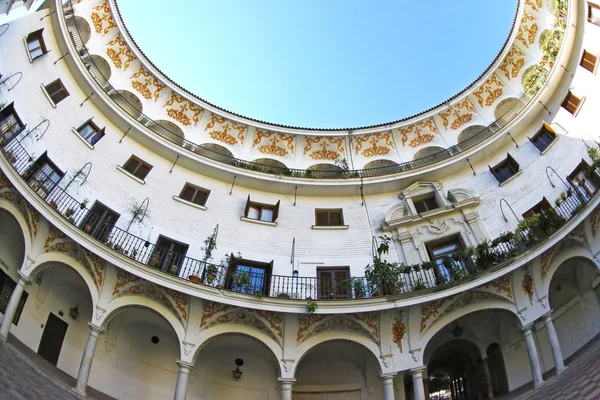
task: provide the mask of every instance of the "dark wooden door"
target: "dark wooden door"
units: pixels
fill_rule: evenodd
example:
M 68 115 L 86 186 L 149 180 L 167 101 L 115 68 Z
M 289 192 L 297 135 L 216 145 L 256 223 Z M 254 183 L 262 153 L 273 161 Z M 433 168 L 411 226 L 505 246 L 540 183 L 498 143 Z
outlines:
M 64 339 L 68 326 L 68 324 L 58 317 L 51 313 L 50 313 L 44 329 L 38 350 L 38 354 L 56 367 Z
M 317 294 L 319 299 L 342 299 L 350 297 L 350 289 L 349 280 L 350 274 L 348 268 L 318 268 L 317 271 L 318 280 L 317 287 L 318 292 Z

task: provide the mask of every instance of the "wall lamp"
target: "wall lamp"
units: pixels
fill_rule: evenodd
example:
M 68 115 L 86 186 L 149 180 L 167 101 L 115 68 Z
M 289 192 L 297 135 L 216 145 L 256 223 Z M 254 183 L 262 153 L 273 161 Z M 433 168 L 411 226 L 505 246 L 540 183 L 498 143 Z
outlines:
M 233 378 L 237 381 L 238 380 L 242 377 L 243 372 L 239 370 L 241 369 L 240 368 L 244 363 L 245 362 L 241 359 L 239 358 L 235 360 L 236 368 L 236 369 L 232 371 Z

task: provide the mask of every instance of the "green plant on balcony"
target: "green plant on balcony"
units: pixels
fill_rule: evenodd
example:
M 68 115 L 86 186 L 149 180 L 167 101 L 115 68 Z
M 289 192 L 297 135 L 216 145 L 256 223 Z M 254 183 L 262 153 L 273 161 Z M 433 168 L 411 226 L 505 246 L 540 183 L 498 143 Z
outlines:
M 389 252 L 390 238 L 386 236 L 382 236 L 378 238 L 382 241 L 378 246 L 372 263 L 365 268 L 365 277 L 373 291 L 372 295 L 377 296 L 393 294 L 398 294 L 403 287 L 403 283 L 401 279 L 401 275 L 405 269 L 397 263 L 393 263 L 383 259 L 383 256 Z
M 238 288 L 248 288 L 250 285 L 250 277 L 248 273 L 244 271 L 237 271 L 234 277 L 235 283 Z
M 203 261 L 207 261 L 212 260 L 212 252 L 217 248 L 215 235 L 211 233 L 204 241 L 204 248 L 203 246 L 204 254 Z
M 425 283 L 419 278 L 413 285 L 412 287 L 412 291 L 416 291 L 426 289 L 427 287 Z
M 310 298 L 305 306 L 305 309 L 307 312 L 312 314 L 313 313 L 319 308 L 317 303 L 313 300 L 311 299 Z
M 207 283 L 210 284 L 213 282 L 216 277 L 218 272 L 218 268 L 214 265 L 208 265 L 205 270 L 206 278 Z

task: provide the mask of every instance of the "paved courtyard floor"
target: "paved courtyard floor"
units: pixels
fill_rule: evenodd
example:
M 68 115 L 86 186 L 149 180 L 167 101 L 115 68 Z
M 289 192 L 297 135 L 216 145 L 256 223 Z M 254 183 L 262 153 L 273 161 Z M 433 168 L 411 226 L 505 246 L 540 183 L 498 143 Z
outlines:
M 41 359 L 33 352 L 22 344 L 17 342 L 12 338 L 9 343 L 0 342 L 0 400 L 75 400 L 80 398 L 68 390 L 76 383 L 74 379 Z M 508 395 L 503 396 L 497 400 L 600 400 L 600 334 L 567 360 L 568 369 L 558 377 L 551 372 L 544 377 L 546 381 L 543 386 L 535 390 L 527 385 Z M 111 398 L 94 390 L 90 390 L 90 399 L 102 400 Z

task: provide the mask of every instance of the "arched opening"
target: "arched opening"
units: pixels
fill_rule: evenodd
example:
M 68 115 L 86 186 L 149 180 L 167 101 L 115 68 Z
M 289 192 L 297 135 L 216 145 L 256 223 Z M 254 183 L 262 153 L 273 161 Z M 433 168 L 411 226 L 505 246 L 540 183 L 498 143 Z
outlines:
M 136 95 L 128 91 L 122 90 L 118 90 L 115 94 L 111 96 L 116 103 L 126 112 L 134 118 L 137 119 L 139 118 L 143 111 L 143 107 L 141 102 Z
M 279 172 L 282 170 L 286 170 L 287 168 L 285 164 L 277 160 L 266 158 L 261 158 L 253 161 L 253 163 L 264 165 L 269 167 L 273 167 L 275 171 Z
M 167 131 L 163 131 L 164 135 L 169 138 L 169 140 L 180 146 L 182 146 L 185 140 L 185 136 L 183 132 L 176 124 L 169 121 L 163 120 L 155 120 L 156 124 L 165 129 Z
M 399 164 L 395 162 L 390 160 L 375 160 L 370 162 L 364 166 L 364 169 L 373 169 L 390 167 L 394 167 Z
M 172 398 L 178 374 L 178 366 L 176 362 L 180 357 L 180 348 L 178 336 L 167 319 L 157 312 L 143 306 L 126 306 L 107 322 L 105 334 L 100 337 L 90 376 L 89 385 L 115 398 L 129 398 L 162 399 Z M 111 384 L 106 384 L 109 376 Z
M 91 60 L 93 64 L 104 78 L 106 81 L 110 80 L 111 74 L 111 68 L 109 64 L 103 57 L 96 55 L 91 55 Z
M 600 308 L 599 304 L 600 294 L 600 286 L 593 287 L 592 283 L 598 278 L 598 270 L 592 261 L 583 257 L 573 257 L 563 262 L 552 276 L 549 287 L 549 300 L 553 321 L 558 337 L 563 357 L 567 358 L 582 347 L 590 340 L 598 334 L 600 330 L 596 321 L 600 320 Z
M 428 157 L 443 151 L 444 149 L 440 147 L 434 146 L 430 146 L 432 147 L 427 147 L 417 152 L 413 158 L 413 160 L 416 160 L 422 158 Z
M 75 25 L 80 35 L 81 39 L 83 42 L 83 44 L 87 44 L 91 37 L 91 28 L 89 24 L 84 18 L 77 16 L 74 17 L 75 21 Z
M 317 345 L 308 351 L 306 355 L 300 360 L 296 370 L 296 382 L 293 387 L 295 400 L 334 399 L 357 400 L 368 398 L 383 399 L 383 385 L 380 378 L 380 366 L 373 353 L 358 343 L 345 340 L 332 340 Z
M 344 169 L 336 165 L 332 164 L 322 163 L 323 164 L 319 164 L 313 165 L 307 168 L 308 171 L 314 171 L 333 172 L 344 172 Z
M 491 343 L 486 350 L 487 360 L 492 388 L 494 394 L 508 393 L 508 384 L 504 360 L 500 345 L 497 343 Z
M 0 259 L 13 277 L 16 278 L 17 271 L 20 269 L 23 263 L 25 255 L 25 243 L 24 234 L 16 218 L 11 213 L 4 209 L 0 208 Z M 4 272 L 0 268 L 0 274 Z
M 465 129 L 459 134 L 458 138 L 458 142 L 459 144 L 473 137 L 486 128 L 485 126 L 477 125 L 473 126 L 472 126 Z
M 223 163 L 231 164 L 234 159 L 233 153 L 226 148 L 220 145 L 212 143 L 199 144 L 194 151 L 196 153 L 211 159 L 216 160 Z
M 494 116 L 496 120 L 500 119 L 503 116 L 510 110 L 514 107 L 518 100 L 514 98 L 508 98 L 499 103 L 494 112 Z
M 277 379 L 280 374 L 278 361 L 272 351 L 261 341 L 247 335 L 238 333 L 226 333 L 211 338 L 208 342 L 198 353 L 190 379 L 201 382 L 188 387 L 188 398 L 198 398 L 216 400 L 243 399 L 272 399 L 279 398 Z M 237 368 L 236 360 L 240 360 L 244 363 L 238 369 L 243 373 L 239 379 L 235 379 L 232 373 Z
M 522 85 L 524 89 L 529 90 L 536 90 L 541 87 L 541 83 L 545 81 L 545 80 L 548 75 L 548 70 L 538 64 L 537 64 L 530 67 L 525 70 L 522 76 Z
M 488 397 L 488 390 L 497 395 L 516 389 L 532 380 L 527 352 L 520 329 L 522 325 L 514 313 L 503 309 L 487 309 L 469 313 L 448 323 L 433 335 L 425 347 L 423 356 L 427 377 L 424 381 L 426 393 L 440 392 L 453 399 L 469 400 Z M 408 400 L 412 397 L 412 382 L 407 379 L 405 387 Z M 486 364 L 490 373 L 486 373 Z

